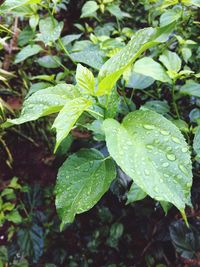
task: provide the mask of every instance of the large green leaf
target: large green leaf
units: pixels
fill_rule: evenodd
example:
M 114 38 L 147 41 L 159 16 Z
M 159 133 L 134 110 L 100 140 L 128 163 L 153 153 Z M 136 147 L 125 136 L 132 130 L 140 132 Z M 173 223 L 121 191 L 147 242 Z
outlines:
M 81 18 L 90 17 L 94 16 L 95 12 L 99 9 L 99 7 L 95 1 L 87 1 L 82 8 L 81 14 Z
M 75 214 L 79 214 L 88 210 L 94 206 L 108 189 L 111 183 L 116 176 L 116 172 L 114 162 L 110 159 L 105 159 L 103 155 L 98 151 L 94 149 L 83 149 L 69 157 L 60 168 L 58 174 L 57 178 L 56 193 L 56 204 L 57 210 L 59 215 L 62 220 L 62 228 L 66 223 L 70 223 L 74 220 Z
M 4 126 L 8 126 L 12 124 L 21 124 L 26 122 L 35 120 L 41 117 L 46 116 L 53 113 L 59 112 L 61 109 L 66 103 L 66 102 L 79 96 L 79 93 L 77 89 L 72 85 L 61 84 L 54 87 L 51 87 L 41 90 L 38 91 L 32 95 L 26 100 L 24 102 L 22 111 L 20 117 L 16 119 L 8 119 Z
M 177 54 L 177 53 L 169 51 L 170 50 L 166 50 L 159 58 L 159 59 L 167 69 L 169 71 L 173 71 L 177 73 L 180 71 L 182 62 L 181 61 L 180 57 Z
M 115 84 L 120 77 L 125 71 L 144 51 L 160 42 L 165 42 L 169 34 L 175 25 L 171 24 L 166 27 L 156 29 L 152 28 L 145 28 L 136 32 L 136 33 L 128 44 L 105 63 L 100 70 L 98 78 L 99 82 L 97 93 L 98 95 L 109 94 Z
M 77 98 L 67 102 L 58 115 L 55 120 L 53 124 L 52 128 L 56 128 L 56 134 L 57 132 L 56 139 L 56 144 L 55 149 L 56 151 L 58 147 L 62 141 L 67 136 L 74 125 L 83 112 L 90 106 L 92 105 L 92 101 L 87 99 L 83 97 L 78 97 L 80 98 Z
M 81 51 L 77 52 L 75 52 L 70 54 L 71 58 L 76 62 L 79 62 L 87 65 L 95 69 L 99 70 L 102 66 L 104 62 L 103 58 L 105 57 L 104 53 L 101 51 L 97 49 L 88 49 L 88 48 Z
M 112 119 L 106 119 L 103 125 L 105 131 L 107 146 L 111 155 L 126 174 L 130 176 L 141 189 L 153 198 L 159 201 L 166 201 L 175 205 L 182 213 L 184 215 L 185 204 L 190 204 L 190 190 L 192 183 L 192 178 L 190 154 L 188 150 L 188 147 L 179 129 L 167 119 L 153 111 L 147 110 L 138 110 L 140 111 L 133 112 L 126 116 L 122 124 Z
M 32 45 L 29 45 L 23 48 L 22 49 L 16 56 L 15 60 L 15 64 L 19 63 L 32 56 L 37 54 L 42 51 L 42 47 L 36 44 Z
M 59 22 L 51 17 L 47 17 L 47 18 L 40 20 L 39 25 L 40 34 L 38 34 L 38 38 L 37 39 L 44 42 L 47 46 L 49 43 L 49 42 L 53 42 L 57 40 L 60 37 L 62 29 L 64 25 L 64 23 L 63 22 Z
M 139 60 L 134 64 L 133 71 L 137 73 L 142 74 L 144 75 L 163 82 L 171 82 L 171 81 L 164 68 L 160 64 L 149 57 L 145 57 Z

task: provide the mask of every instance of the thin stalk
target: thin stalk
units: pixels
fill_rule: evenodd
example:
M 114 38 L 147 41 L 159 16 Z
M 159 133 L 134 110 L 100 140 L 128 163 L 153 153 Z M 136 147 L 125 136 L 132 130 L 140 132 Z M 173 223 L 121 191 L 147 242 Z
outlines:
M 76 62 L 73 60 L 68 51 L 65 47 L 60 37 L 58 40 L 58 42 L 62 49 L 71 61 L 76 65 Z
M 172 99 L 173 105 L 176 115 L 178 118 L 179 120 L 180 118 L 180 116 L 177 104 L 175 98 L 175 82 L 173 82 L 172 89 Z
M 103 119 L 103 115 L 99 113 L 89 109 L 86 109 L 86 111 L 98 116 L 102 117 Z

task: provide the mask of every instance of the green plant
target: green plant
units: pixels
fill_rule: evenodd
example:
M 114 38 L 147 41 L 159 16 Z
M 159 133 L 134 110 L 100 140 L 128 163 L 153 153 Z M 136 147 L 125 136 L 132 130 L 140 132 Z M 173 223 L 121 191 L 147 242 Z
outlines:
M 63 84 L 38 91 L 26 100 L 20 118 L 7 121 L 3 126 L 5 127 L 12 124 L 18 124 L 37 119 L 44 116 L 59 112 L 52 127 L 56 129 L 56 142 L 55 151 L 81 117 L 86 111 L 91 121 L 93 117 L 98 120 L 102 128 L 110 155 L 106 158 L 96 150 L 83 150 L 68 158 L 59 171 L 56 189 L 56 204 L 58 212 L 62 220 L 62 228 L 65 224 L 73 221 L 75 214 L 84 212 L 92 207 L 102 196 L 108 190 L 109 186 L 116 176 L 114 159 L 118 166 L 133 179 L 134 183 L 144 192 L 160 202 L 166 208 L 165 201 L 174 204 L 181 212 L 186 222 L 185 205 L 191 205 L 190 198 L 190 190 L 192 183 L 191 163 L 189 149 L 179 129 L 171 122 L 155 112 L 148 110 L 141 110 L 128 114 L 121 125 L 115 120 L 117 104 L 112 103 L 115 90 L 115 84 L 120 77 L 146 49 L 166 41 L 169 34 L 174 28 L 174 24 L 170 24 L 161 29 L 148 28 L 138 31 L 127 45 L 103 65 L 96 81 L 91 71 L 79 64 L 76 73 L 76 86 Z M 168 78 L 161 81 L 171 83 L 171 79 L 177 76 L 171 71 Z M 168 68 L 166 56 L 162 60 Z M 179 66 L 173 71 L 179 71 Z M 171 55 L 169 51 L 167 55 Z

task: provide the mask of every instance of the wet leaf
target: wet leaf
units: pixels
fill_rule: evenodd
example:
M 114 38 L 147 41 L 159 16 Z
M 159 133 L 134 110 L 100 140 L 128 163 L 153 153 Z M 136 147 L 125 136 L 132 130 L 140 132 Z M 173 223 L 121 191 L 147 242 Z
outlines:
M 157 80 L 163 82 L 168 82 L 170 83 L 171 81 L 165 70 L 160 64 L 149 57 L 145 57 L 139 60 L 134 64 L 133 71 L 140 74 L 153 78 L 155 80 Z
M 38 91 L 32 95 L 27 99 L 24 102 L 22 111 L 20 117 L 16 119 L 8 119 L 6 123 L 2 126 L 6 127 L 13 124 L 21 124 L 26 122 L 35 120 L 41 117 L 46 116 L 50 114 L 59 112 L 64 105 L 65 105 L 66 101 L 73 99 L 79 96 L 79 93 L 77 89 L 72 85 L 61 84 L 54 87 L 51 87 L 41 90 Z
M 94 93 L 95 85 L 95 81 L 93 73 L 88 69 L 80 64 L 78 64 L 76 72 L 76 80 L 78 88 L 84 93 L 93 95 Z
M 73 222 L 75 215 L 82 213 L 92 208 L 99 200 L 104 194 L 108 190 L 111 183 L 116 176 L 115 166 L 111 159 L 105 159 L 103 155 L 98 151 L 94 149 L 83 149 L 69 157 L 60 168 L 58 174 L 57 178 L 56 193 L 56 204 L 57 210 L 59 215 L 62 220 L 61 228 L 67 223 Z
M 52 127 L 56 129 L 56 142 L 55 151 L 56 151 L 58 147 L 63 140 L 67 136 L 74 125 L 83 112 L 90 106 L 92 105 L 92 101 L 81 97 L 69 101 L 67 101 L 67 102 L 58 115 L 55 120 Z
M 23 48 L 22 49 L 16 56 L 15 59 L 14 63 L 17 64 L 23 61 L 32 56 L 37 54 L 42 51 L 42 47 L 38 45 L 34 44 L 35 45 L 29 45 Z
M 126 174 L 130 176 L 137 185 L 145 192 L 153 198 L 159 201 L 166 201 L 173 204 L 183 213 L 186 204 L 191 205 L 190 195 L 190 191 L 192 183 L 191 160 L 187 145 L 181 133 L 177 127 L 161 115 L 149 110 L 148 111 L 138 110 L 127 115 L 121 124 L 112 119 L 106 119 L 103 125 L 105 132 L 107 146 L 110 154 Z
M 98 78 L 99 82 L 97 93 L 98 95 L 109 94 L 115 84 L 120 77 L 134 62 L 141 54 L 141 53 L 160 42 L 165 42 L 168 37 L 169 33 L 170 33 L 174 26 L 170 24 L 169 26 L 161 28 L 156 29 L 152 28 L 145 28 L 136 32 L 136 33 L 128 44 L 105 63 L 100 70 Z

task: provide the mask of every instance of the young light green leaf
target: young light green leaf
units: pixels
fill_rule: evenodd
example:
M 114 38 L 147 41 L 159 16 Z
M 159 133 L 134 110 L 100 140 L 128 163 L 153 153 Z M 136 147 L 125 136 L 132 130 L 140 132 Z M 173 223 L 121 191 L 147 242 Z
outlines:
M 0 13 L 11 12 L 12 10 L 22 6 L 24 6 L 32 4 L 36 4 L 41 2 L 41 0 L 7 0 L 1 5 L 0 9 Z
M 94 75 L 93 74 L 90 70 L 85 67 L 84 67 L 80 64 L 77 65 L 76 76 L 76 80 L 78 88 L 84 93 L 92 95 L 94 95 L 95 83 Z
M 7 127 L 13 124 L 21 124 L 26 122 L 35 120 L 41 117 L 46 116 L 50 114 L 59 112 L 65 104 L 66 102 L 79 96 L 79 92 L 78 91 L 73 85 L 59 84 L 59 85 L 41 90 L 38 91 L 32 95 L 27 99 L 24 102 L 22 111 L 20 117 L 16 119 L 8 119 L 6 123 L 2 126 Z
M 42 47 L 36 44 L 32 45 L 29 45 L 23 48 L 22 49 L 16 56 L 14 63 L 16 64 L 21 62 L 32 56 L 37 54 L 42 51 Z
M 122 74 L 126 71 L 126 69 L 130 67 L 134 62 L 141 54 L 143 52 L 149 48 L 159 43 L 159 42 L 163 42 L 167 40 L 169 34 L 175 26 L 171 24 L 165 27 L 156 29 L 152 28 L 145 28 L 136 32 L 136 33 L 128 44 L 105 63 L 100 70 L 98 78 L 99 83 L 97 92 L 97 95 L 111 94 L 110 93 L 113 87 Z
M 60 37 L 64 24 L 63 22 L 59 22 L 51 17 L 47 17 L 47 18 L 40 20 L 39 24 L 39 28 L 40 32 L 38 35 L 37 40 L 43 41 L 47 46 L 50 43 L 48 42 L 53 42 L 57 40 Z
M 81 18 L 91 17 L 94 16 L 95 12 L 99 9 L 99 7 L 95 1 L 87 1 L 82 8 L 81 14 Z
M 58 115 L 55 120 L 52 127 L 56 129 L 56 141 L 55 152 L 62 141 L 67 136 L 74 125 L 83 112 L 90 106 L 92 105 L 92 104 L 91 100 L 86 99 L 82 97 L 77 98 L 67 102 Z
M 179 3 L 179 0 L 164 0 L 162 4 L 161 8 L 166 8 L 170 6 L 175 5 Z
M 187 63 L 190 58 L 191 58 L 192 54 L 192 50 L 191 49 L 187 47 L 183 47 L 182 49 L 181 47 L 181 53 L 183 58 L 186 63 Z
M 121 124 L 112 119 L 106 119 L 103 125 L 105 132 L 107 146 L 110 154 L 126 174 L 131 177 L 138 186 L 145 192 L 153 198 L 159 201 L 165 201 L 174 204 L 181 212 L 183 216 L 185 215 L 184 210 L 186 204 L 190 205 L 190 191 L 192 183 L 192 168 L 190 156 L 187 145 L 182 134 L 176 126 L 167 119 L 153 111 L 148 110 L 148 111 L 139 110 L 128 114 Z
M 150 77 L 156 80 L 164 82 L 168 82 L 170 83 L 171 81 L 165 70 L 160 64 L 149 57 L 145 57 L 139 60 L 134 64 L 133 71 L 137 73 L 142 74 L 146 76 Z
M 159 61 L 163 63 L 163 64 L 167 69 L 169 71 L 173 71 L 177 73 L 180 71 L 182 62 L 181 61 L 180 57 L 174 52 L 172 52 L 168 50 L 167 50 L 159 57 Z
M 58 174 L 57 178 L 56 193 L 56 207 L 59 215 L 62 220 L 61 229 L 67 223 L 73 222 L 75 215 L 82 213 L 92 208 L 100 199 L 109 188 L 110 184 L 116 176 L 116 172 L 114 162 L 110 159 L 105 159 L 103 155 L 98 151 L 94 149 L 83 149 L 69 157 L 60 168 Z

